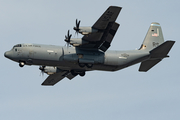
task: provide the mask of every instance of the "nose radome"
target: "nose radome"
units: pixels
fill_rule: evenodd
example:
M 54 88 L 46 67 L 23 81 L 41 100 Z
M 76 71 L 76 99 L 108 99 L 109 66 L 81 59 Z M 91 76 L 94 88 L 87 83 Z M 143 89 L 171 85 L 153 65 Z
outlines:
M 7 52 L 6 53 L 5 51 L 4 56 L 7 57 Z
M 9 56 L 9 51 L 8 51 L 4 53 L 4 55 L 7 59 Z

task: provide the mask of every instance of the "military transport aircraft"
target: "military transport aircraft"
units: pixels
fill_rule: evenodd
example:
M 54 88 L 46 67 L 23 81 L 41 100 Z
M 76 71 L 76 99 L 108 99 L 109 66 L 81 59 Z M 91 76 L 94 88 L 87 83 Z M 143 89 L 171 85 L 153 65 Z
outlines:
M 78 75 L 84 76 L 86 71 L 100 70 L 105 71 L 116 71 L 127 67 L 141 62 L 139 70 L 145 72 L 152 68 L 155 65 L 160 62 L 164 58 L 169 56 L 167 55 L 175 42 L 176 41 L 168 41 L 164 42 L 164 40 L 160 24 L 155 22 L 151 23 L 150 27 L 144 40 L 139 50 L 118 51 L 108 50 L 119 26 L 118 22 L 115 22 L 122 8 L 115 6 L 110 6 L 94 24 L 92 27 L 80 27 L 80 21 L 76 20 L 76 25 L 74 28 L 77 34 L 80 33 L 84 36 L 79 39 L 73 39 L 69 33 L 65 36 L 65 41 L 67 42 L 67 46 L 62 47 L 60 46 L 49 45 L 35 44 L 18 44 L 14 46 L 11 50 L 4 53 L 4 56 L 16 62 L 18 62 L 20 67 L 22 67 L 25 65 L 36 65 L 40 66 L 39 68 L 43 73 L 47 73 L 49 75 L 42 85 L 54 85 L 65 77 L 71 80 Z

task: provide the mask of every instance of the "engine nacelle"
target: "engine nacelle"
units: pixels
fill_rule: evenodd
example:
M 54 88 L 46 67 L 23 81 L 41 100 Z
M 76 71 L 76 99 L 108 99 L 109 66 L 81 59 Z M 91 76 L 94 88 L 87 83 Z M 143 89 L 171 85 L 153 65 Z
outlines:
M 56 67 L 47 66 L 44 68 L 44 72 L 48 74 L 49 75 L 56 73 L 58 73 L 60 70 Z
M 77 31 L 83 35 L 86 35 L 92 33 L 98 32 L 98 30 L 91 27 L 79 27 L 79 31 Z
M 77 46 L 85 44 L 89 43 L 88 42 L 83 40 L 80 38 L 74 38 L 70 39 L 70 44 L 76 47 Z

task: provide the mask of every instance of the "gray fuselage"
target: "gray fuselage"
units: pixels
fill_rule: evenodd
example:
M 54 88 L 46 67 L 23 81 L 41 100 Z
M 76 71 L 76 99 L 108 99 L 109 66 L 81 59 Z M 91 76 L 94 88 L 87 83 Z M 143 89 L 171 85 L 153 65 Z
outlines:
M 149 57 L 149 53 L 148 51 L 140 50 L 120 51 L 115 51 L 109 50 L 105 52 L 95 49 L 94 50 L 90 49 L 91 50 L 81 48 L 79 47 L 66 47 L 50 45 L 32 44 L 18 44 L 13 47 L 10 51 L 5 52 L 5 56 L 10 59 L 17 62 L 25 62 L 26 65 L 33 65 L 56 66 L 60 69 L 67 70 L 82 70 L 89 71 L 94 70 L 115 71 L 143 61 L 148 59 Z M 79 63 L 92 64 L 93 64 L 93 68 L 83 67 L 83 68 L 79 66 Z

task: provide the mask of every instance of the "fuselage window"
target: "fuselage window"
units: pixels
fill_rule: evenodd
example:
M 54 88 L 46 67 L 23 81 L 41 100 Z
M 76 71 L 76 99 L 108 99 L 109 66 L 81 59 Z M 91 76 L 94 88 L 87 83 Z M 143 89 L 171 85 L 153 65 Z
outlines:
M 14 50 L 17 51 L 17 49 Z

